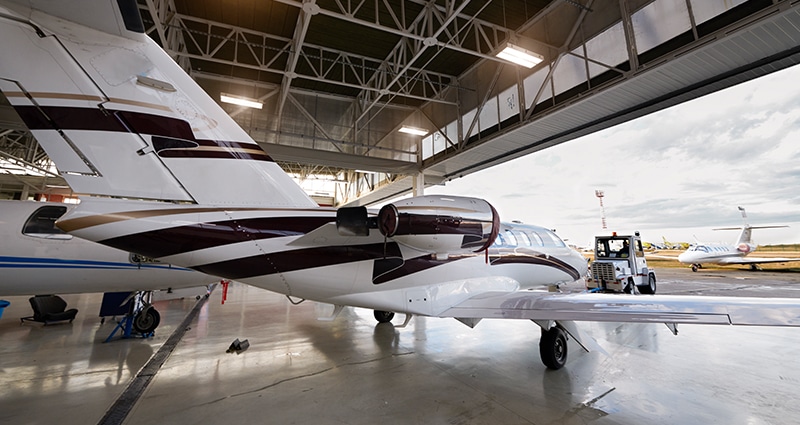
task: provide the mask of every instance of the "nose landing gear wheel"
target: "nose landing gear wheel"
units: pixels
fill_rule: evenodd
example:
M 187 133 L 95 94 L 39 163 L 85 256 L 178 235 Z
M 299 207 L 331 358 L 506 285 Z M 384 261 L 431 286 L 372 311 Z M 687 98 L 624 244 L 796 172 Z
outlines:
M 160 315 L 156 309 L 151 306 L 148 306 L 134 316 L 133 325 L 134 330 L 142 334 L 148 334 L 153 332 L 157 328 L 160 323 Z

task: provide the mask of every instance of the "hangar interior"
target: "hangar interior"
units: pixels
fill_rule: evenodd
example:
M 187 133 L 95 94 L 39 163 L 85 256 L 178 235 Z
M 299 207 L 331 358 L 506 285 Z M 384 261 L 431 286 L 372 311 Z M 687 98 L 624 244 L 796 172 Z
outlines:
M 277 0 L 199 1 L 139 0 L 139 7 L 146 30 L 232 117 L 322 205 L 353 206 L 379 203 L 410 192 L 423 193 L 425 186 L 439 184 L 702 95 L 796 64 L 800 56 L 797 6 L 788 1 L 754 0 L 609 0 L 395 1 L 371 0 L 358 2 Z M 0 196 L 10 199 L 45 198 L 58 200 L 74 194 L 5 100 L 0 98 Z M 528 68 L 497 56 L 510 45 L 527 52 L 540 63 Z M 255 101 L 258 109 L 221 102 L 222 97 Z M 418 130 L 417 135 L 399 131 L 404 127 Z

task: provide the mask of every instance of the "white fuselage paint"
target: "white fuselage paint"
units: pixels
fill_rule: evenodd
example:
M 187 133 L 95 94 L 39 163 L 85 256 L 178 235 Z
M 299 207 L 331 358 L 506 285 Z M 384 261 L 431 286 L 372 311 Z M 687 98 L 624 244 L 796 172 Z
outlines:
M 544 285 L 573 282 L 586 275 L 587 265 L 585 258 L 567 246 L 505 246 L 504 258 L 531 259 L 536 252 L 538 264 L 528 262 L 489 264 L 485 252 L 447 256 L 435 256 L 386 239 L 373 229 L 368 236 L 339 236 L 334 227 L 335 215 L 332 209 L 265 209 L 205 208 L 194 205 L 168 206 L 162 203 L 135 202 L 107 199 L 84 200 L 80 209 L 67 214 L 58 224 L 77 236 L 100 241 L 174 228 L 203 224 L 207 229 L 222 221 L 243 222 L 249 219 L 269 219 L 293 222 L 311 218 L 331 222 L 306 234 L 259 239 L 246 236 L 247 240 L 173 254 L 159 259 L 209 273 L 229 277 L 244 283 L 301 299 L 419 314 L 435 315 L 466 298 L 482 292 L 509 291 L 539 288 Z M 423 265 L 434 264 L 376 282 L 374 272 L 376 261 L 384 260 L 380 250 L 386 242 L 395 246 L 393 253 L 400 263 L 407 265 L 416 261 Z M 334 251 L 337 259 L 329 264 L 320 263 L 319 256 L 331 255 Z M 242 267 L 254 267 L 253 276 L 238 276 L 237 272 L 248 274 Z M 357 259 L 363 250 L 372 250 L 371 258 Z M 227 262 L 235 263 L 225 268 L 207 267 Z M 513 225 L 517 231 L 535 226 Z M 251 263 L 237 263 L 246 258 L 256 258 Z M 490 263 L 500 256 L 493 254 L 488 257 Z
M 718 263 L 734 259 L 739 259 L 745 256 L 749 251 L 745 252 L 732 245 L 718 244 L 704 244 L 692 246 L 688 249 L 679 255 L 678 259 L 681 263 L 688 264 Z
M 63 206 L 71 209 L 75 206 L 55 203 L 20 201 L 0 201 L 0 274 L 0 296 L 153 290 L 185 288 L 207 285 L 214 282 L 215 278 L 167 263 L 133 263 L 129 252 L 118 250 L 66 234 L 24 234 L 23 229 L 30 215 L 43 206 Z

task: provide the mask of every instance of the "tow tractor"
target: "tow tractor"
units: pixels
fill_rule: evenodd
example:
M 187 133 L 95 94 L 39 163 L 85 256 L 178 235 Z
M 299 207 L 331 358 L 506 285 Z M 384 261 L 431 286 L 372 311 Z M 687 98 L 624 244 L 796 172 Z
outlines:
M 587 290 L 594 292 L 619 292 L 633 294 L 637 289 L 640 294 L 656 294 L 656 277 L 653 269 L 648 268 L 638 230 L 634 235 L 617 235 L 615 231 L 611 236 L 595 236 L 594 259 L 591 265 L 591 274 L 586 283 Z

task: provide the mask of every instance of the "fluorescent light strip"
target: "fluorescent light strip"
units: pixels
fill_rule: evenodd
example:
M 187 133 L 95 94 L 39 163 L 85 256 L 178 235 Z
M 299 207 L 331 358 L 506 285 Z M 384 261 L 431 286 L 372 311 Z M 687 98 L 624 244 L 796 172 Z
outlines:
M 497 53 L 497 57 L 525 67 L 530 68 L 543 61 L 543 57 L 535 53 L 509 43 L 501 52 Z
M 262 109 L 263 103 L 252 100 L 242 98 L 223 93 L 220 93 L 220 101 L 222 102 L 258 109 Z
M 430 132 L 426 129 L 419 128 L 407 126 L 403 125 L 398 131 L 404 133 L 420 136 L 424 136 L 428 134 Z

